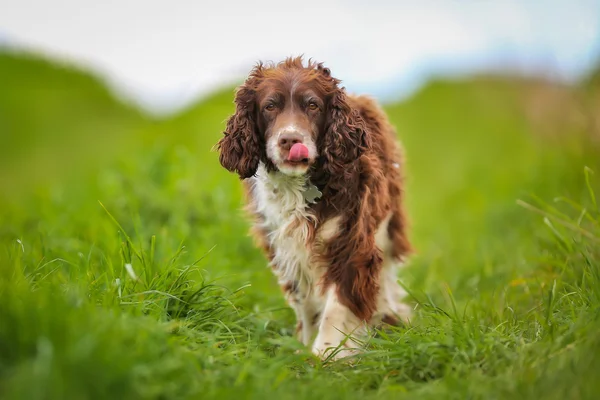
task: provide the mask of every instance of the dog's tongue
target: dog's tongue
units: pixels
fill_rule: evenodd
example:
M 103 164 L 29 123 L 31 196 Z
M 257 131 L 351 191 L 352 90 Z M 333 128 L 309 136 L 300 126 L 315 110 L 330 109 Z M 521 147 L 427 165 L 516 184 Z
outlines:
M 291 148 L 289 152 L 288 161 L 292 161 L 295 162 L 300 161 L 307 158 L 309 154 L 308 149 L 304 144 L 300 143 L 295 143 Z

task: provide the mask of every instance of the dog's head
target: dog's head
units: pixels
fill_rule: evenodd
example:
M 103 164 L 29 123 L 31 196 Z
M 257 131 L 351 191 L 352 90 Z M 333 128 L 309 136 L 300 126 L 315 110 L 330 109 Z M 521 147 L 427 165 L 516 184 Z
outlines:
M 320 63 L 310 62 L 305 66 L 299 57 L 287 59 L 276 65 L 257 65 L 251 72 L 245 83 L 237 90 L 235 99 L 236 111 L 229 119 L 223 136 L 217 145 L 222 166 L 230 171 L 235 172 L 243 179 L 253 176 L 261 162 L 271 171 L 276 170 L 287 175 L 304 175 L 317 164 L 328 173 L 341 172 L 345 165 L 355 161 L 368 144 L 364 124 L 357 111 L 352 109 L 347 101 L 344 89 L 339 87 L 339 80 L 332 77 L 330 71 Z

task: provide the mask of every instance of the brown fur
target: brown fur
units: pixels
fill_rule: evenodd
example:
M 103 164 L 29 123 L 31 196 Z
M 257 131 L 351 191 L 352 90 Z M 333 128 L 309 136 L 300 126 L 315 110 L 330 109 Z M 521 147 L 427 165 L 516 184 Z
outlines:
M 299 123 L 305 123 L 317 145 L 319 157 L 311 163 L 309 172 L 311 180 L 323 193 L 322 198 L 315 204 L 310 205 L 319 222 L 341 215 L 340 229 L 337 234 L 326 242 L 317 256 L 322 263 L 327 266 L 322 287 L 324 291 L 332 284 L 336 284 L 340 301 L 358 317 L 368 321 L 376 311 L 379 275 L 382 267 L 383 253 L 375 244 L 375 233 L 381 222 L 391 213 L 388 234 L 392 242 L 392 256 L 397 259 L 405 257 L 410 251 L 403 205 L 402 155 L 393 129 L 383 111 L 370 98 L 359 96 L 348 96 L 339 83 L 322 64 L 310 62 L 304 67 L 301 58 L 291 58 L 279 64 L 267 66 L 260 64 L 253 69 L 249 77 L 236 93 L 236 113 L 229 118 L 224 136 L 217 145 L 221 164 L 230 171 L 238 173 L 241 179 L 253 177 L 261 160 L 270 171 L 276 168 L 267 156 L 265 144 L 274 122 L 262 113 L 260 106 L 266 93 L 276 84 L 286 86 L 301 83 L 318 96 L 323 105 L 323 113 L 308 120 L 298 118 Z M 260 244 L 269 256 L 273 254 L 265 237 L 268 232 L 254 231 Z M 311 225 L 308 247 L 314 242 L 316 228 Z M 253 200 L 250 193 L 248 209 L 253 214 Z

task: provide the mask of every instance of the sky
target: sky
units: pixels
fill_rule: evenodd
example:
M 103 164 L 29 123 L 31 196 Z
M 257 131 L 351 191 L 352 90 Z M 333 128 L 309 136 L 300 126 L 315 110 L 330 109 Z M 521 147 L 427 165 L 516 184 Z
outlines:
M 324 62 L 350 91 L 371 94 L 383 100 L 401 98 L 410 95 L 433 76 L 461 76 L 480 71 L 501 70 L 532 74 L 536 73 L 568 81 L 575 80 L 600 61 L 600 0 L 422 0 L 418 1 L 364 0 L 293 2 L 265 0 L 257 1 L 121 0 L 0 0 L 0 46 L 23 48 L 66 60 L 92 71 L 105 80 L 116 93 L 154 113 L 173 112 L 218 89 L 239 83 L 258 60 L 280 60 L 287 56 L 302 54 Z

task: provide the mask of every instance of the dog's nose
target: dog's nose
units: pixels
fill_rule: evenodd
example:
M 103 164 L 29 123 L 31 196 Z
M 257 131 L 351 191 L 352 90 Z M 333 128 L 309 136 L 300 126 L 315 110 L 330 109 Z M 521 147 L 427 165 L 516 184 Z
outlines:
M 299 134 L 294 132 L 286 132 L 281 135 L 278 142 L 279 147 L 285 150 L 290 150 L 293 145 L 298 143 L 302 143 L 303 139 L 302 135 Z

